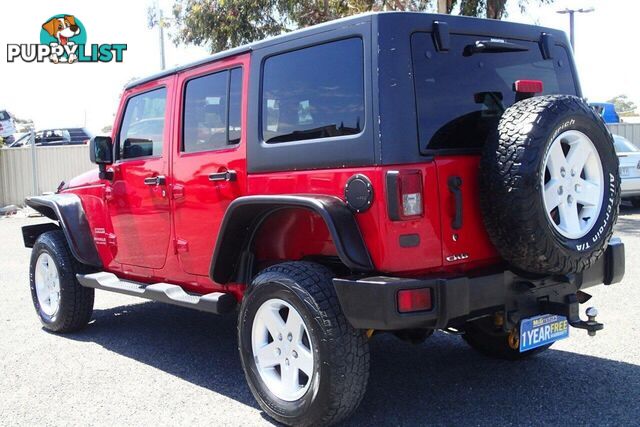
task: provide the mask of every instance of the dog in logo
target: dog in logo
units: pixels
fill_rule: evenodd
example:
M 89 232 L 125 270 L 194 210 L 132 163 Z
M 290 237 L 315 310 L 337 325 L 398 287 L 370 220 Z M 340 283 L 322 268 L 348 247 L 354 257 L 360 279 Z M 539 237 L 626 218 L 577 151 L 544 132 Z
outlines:
M 58 18 L 53 18 L 41 26 L 44 30 L 58 41 L 57 43 L 51 43 L 50 45 L 53 49 L 57 46 L 74 45 L 69 39 L 80 34 L 80 27 L 76 24 L 74 15 L 65 15 L 64 17 Z M 64 57 L 52 52 L 49 58 L 53 63 L 63 62 L 74 63 L 77 59 L 77 55 L 73 54 L 69 54 L 68 57 Z

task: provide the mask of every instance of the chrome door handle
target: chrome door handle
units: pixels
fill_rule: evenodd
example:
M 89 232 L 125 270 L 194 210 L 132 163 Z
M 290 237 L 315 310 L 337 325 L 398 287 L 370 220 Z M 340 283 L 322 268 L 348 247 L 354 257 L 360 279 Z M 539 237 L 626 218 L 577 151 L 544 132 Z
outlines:
M 217 182 L 218 181 L 236 181 L 237 177 L 237 175 L 236 171 L 232 170 L 228 170 L 226 171 L 217 173 L 213 173 L 208 176 L 209 181 Z
M 153 177 L 148 177 L 144 179 L 144 183 L 145 185 L 154 186 L 165 185 L 166 181 L 166 177 L 161 175 Z

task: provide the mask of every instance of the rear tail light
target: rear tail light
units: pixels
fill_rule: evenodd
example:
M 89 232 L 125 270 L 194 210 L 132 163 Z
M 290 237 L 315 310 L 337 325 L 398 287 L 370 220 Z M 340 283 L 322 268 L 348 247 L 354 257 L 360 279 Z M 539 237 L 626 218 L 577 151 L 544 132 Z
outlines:
M 413 289 L 399 290 L 397 294 L 397 305 L 399 313 L 405 313 L 423 311 L 427 311 L 432 309 L 432 305 L 431 288 L 419 288 L 417 289 Z
M 410 219 L 422 216 L 423 212 L 423 200 L 422 173 L 418 170 L 408 170 L 404 171 L 391 171 L 387 172 L 387 181 L 388 211 L 390 219 L 395 220 L 399 220 Z

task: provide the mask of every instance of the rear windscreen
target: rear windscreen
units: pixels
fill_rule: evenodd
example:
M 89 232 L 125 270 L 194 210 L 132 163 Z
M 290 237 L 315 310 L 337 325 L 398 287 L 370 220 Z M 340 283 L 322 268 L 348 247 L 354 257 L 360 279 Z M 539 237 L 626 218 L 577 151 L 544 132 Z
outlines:
M 514 82 L 518 80 L 542 80 L 544 89 L 543 94 L 577 94 L 570 62 L 566 50 L 560 46 L 554 46 L 553 58 L 544 60 L 538 42 L 515 40 L 498 40 L 499 44 L 506 41 L 507 50 L 485 42 L 493 40 L 488 37 L 468 35 L 452 35 L 449 52 L 436 52 L 431 33 L 414 33 L 411 40 L 421 154 L 435 150 L 472 150 L 481 147 L 492 130 L 496 128 L 503 111 L 515 102 Z M 491 46 L 483 50 L 476 47 L 483 44 Z

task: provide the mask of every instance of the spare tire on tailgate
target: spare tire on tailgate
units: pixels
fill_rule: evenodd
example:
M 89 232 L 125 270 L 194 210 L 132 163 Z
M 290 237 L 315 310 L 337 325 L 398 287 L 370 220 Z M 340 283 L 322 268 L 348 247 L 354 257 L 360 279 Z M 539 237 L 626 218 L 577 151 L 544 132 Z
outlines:
M 554 95 L 530 98 L 516 103 L 504 112 L 495 135 L 485 145 L 480 171 L 482 213 L 490 238 L 504 259 L 514 267 L 527 272 L 543 274 L 564 274 L 580 272 L 588 268 L 603 254 L 617 218 L 620 199 L 618 162 L 611 135 L 601 119 L 580 98 L 563 95 Z

